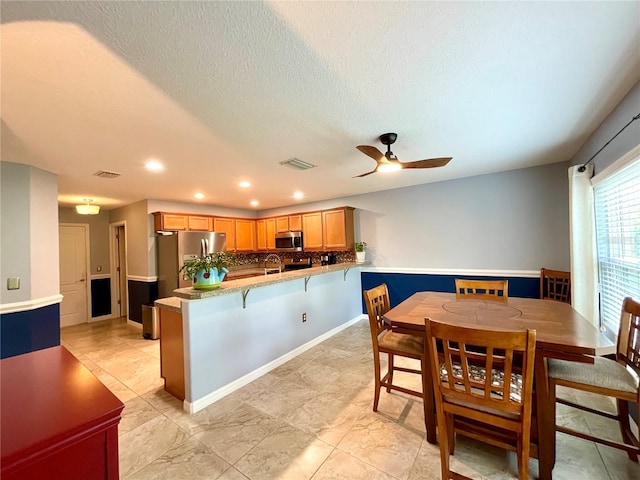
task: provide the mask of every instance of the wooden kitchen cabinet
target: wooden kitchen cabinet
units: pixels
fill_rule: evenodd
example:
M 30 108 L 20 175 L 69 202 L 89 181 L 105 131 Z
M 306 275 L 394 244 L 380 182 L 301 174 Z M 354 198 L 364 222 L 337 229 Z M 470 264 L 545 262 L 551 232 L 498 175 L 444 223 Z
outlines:
M 286 232 L 290 230 L 289 223 L 289 219 L 288 215 L 283 217 L 278 217 L 275 219 L 276 227 L 276 231 L 279 232 Z
M 207 216 L 195 216 L 191 215 L 187 217 L 187 229 L 193 231 L 213 231 L 213 225 L 212 218 Z
M 188 215 L 157 212 L 156 212 L 154 214 L 154 227 L 155 231 L 169 231 L 188 230 Z
M 225 232 L 227 240 L 226 245 L 226 252 L 234 252 L 236 249 L 236 230 L 235 219 L 232 218 L 216 217 L 213 220 L 213 231 L 218 232 Z
M 350 207 L 346 207 L 338 209 L 325 211 L 322 212 L 323 246 L 325 250 L 350 250 L 354 248 L 354 222 L 353 213 L 354 209 Z
M 304 250 L 323 250 L 323 237 L 322 216 L 322 212 L 313 212 L 311 213 L 302 214 L 302 226 Z
M 266 231 L 266 219 L 261 219 L 256 221 L 256 236 L 257 250 L 267 250 Z
M 212 231 L 212 218 L 209 216 L 193 215 L 174 213 L 154 212 L 154 227 L 155 231 L 184 231 L 188 230 L 195 231 Z
M 257 231 L 256 235 L 257 241 L 257 249 L 261 251 L 270 250 L 275 250 L 275 244 L 276 222 L 275 218 L 268 218 L 264 219 L 256 220 L 256 227 Z
M 302 215 L 290 215 L 288 218 L 289 230 L 292 231 L 302 231 Z
M 183 334 L 182 317 L 181 313 L 164 308 L 159 308 L 160 340 L 160 373 L 165 382 L 165 391 L 184 401 L 185 395 L 184 360 Z
M 236 252 L 252 252 L 256 250 L 256 221 L 248 219 L 235 219 L 236 231 Z

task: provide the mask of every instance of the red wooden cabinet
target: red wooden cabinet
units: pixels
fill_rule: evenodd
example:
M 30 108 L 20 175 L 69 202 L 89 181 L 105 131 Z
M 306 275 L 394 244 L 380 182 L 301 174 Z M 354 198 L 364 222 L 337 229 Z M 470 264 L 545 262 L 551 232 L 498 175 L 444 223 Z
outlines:
M 56 479 L 65 480 L 118 479 L 118 441 L 117 428 L 124 405 L 93 374 L 62 346 L 58 346 L 0 360 L 1 389 L 0 393 L 1 417 L 0 449 L 1 453 L 1 479 L 6 480 Z

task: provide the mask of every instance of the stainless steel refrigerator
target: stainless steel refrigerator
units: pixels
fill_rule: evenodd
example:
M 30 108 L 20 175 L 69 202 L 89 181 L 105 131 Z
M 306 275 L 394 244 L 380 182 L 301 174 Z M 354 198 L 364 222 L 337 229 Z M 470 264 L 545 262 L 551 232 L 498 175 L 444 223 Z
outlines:
M 157 236 L 157 249 L 158 287 L 159 298 L 173 297 L 173 290 L 190 286 L 192 281 L 183 279 L 179 271 L 185 262 L 211 253 L 224 251 L 226 247 L 226 232 L 201 232 L 179 231 L 180 232 L 164 233 Z

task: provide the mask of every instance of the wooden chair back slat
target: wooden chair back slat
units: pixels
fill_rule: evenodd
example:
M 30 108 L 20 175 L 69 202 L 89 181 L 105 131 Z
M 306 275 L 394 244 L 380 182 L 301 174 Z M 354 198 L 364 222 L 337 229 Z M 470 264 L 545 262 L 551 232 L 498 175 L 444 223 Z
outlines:
M 477 280 L 455 279 L 456 298 L 466 298 L 480 300 L 486 300 L 508 302 L 508 280 Z
M 567 271 L 552 270 L 546 268 L 542 268 L 540 274 L 540 299 L 549 299 L 563 302 L 571 304 L 571 273 Z

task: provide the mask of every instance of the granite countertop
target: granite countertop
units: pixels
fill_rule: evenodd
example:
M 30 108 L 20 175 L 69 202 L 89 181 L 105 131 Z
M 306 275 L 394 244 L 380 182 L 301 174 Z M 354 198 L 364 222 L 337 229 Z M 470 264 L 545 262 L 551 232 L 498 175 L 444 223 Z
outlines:
M 272 285 L 288 281 L 357 267 L 366 266 L 369 262 L 362 263 L 348 262 L 330 265 L 314 267 L 286 272 L 277 273 L 233 280 L 225 280 L 218 289 L 212 290 L 197 290 L 190 287 L 178 289 L 174 290 L 174 294 L 178 297 L 183 299 L 194 300 L 229 294 L 254 288 Z M 156 304 L 161 301 L 157 299 Z
M 157 307 L 164 308 L 168 310 L 176 311 L 177 312 L 181 312 L 181 299 L 177 297 L 166 297 L 168 298 L 163 298 L 155 300 L 154 305 Z

